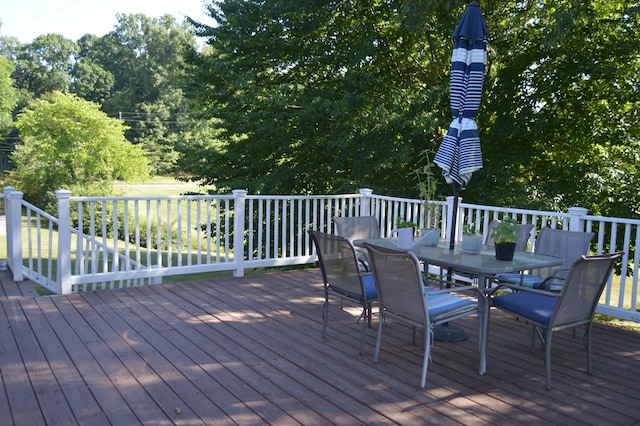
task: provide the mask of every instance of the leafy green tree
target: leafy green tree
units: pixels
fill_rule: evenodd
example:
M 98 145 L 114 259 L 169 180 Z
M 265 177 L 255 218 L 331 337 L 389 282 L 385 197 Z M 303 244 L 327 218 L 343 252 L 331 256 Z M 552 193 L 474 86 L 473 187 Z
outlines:
M 198 26 L 201 35 L 208 37 L 211 49 L 191 59 L 193 79 L 190 92 L 207 116 L 219 119 L 220 139 L 203 144 L 199 157 L 207 161 L 189 162 L 196 155 L 189 149 L 180 166 L 195 178 L 222 188 L 246 188 L 253 192 L 286 193 L 313 193 L 351 191 L 360 186 L 369 186 L 382 193 L 401 195 L 415 194 L 415 183 L 407 183 L 419 152 L 428 147 L 435 148 L 442 136 L 442 126 L 448 115 L 448 78 L 446 72 L 450 58 L 449 27 L 451 2 L 404 1 L 400 2 L 283 0 L 276 2 L 228 0 L 213 2 L 211 8 L 217 27 Z
M 105 70 L 97 64 L 93 63 L 89 58 L 76 63 L 71 73 L 73 78 L 71 86 L 73 93 L 87 100 L 102 104 L 110 97 L 112 89 L 115 83 L 114 77 L 110 72 Z
M 479 123 L 484 130 L 483 139 L 485 168 L 474 177 L 465 195 L 465 199 L 503 205 L 549 209 L 565 209 L 574 205 L 586 207 L 594 214 L 634 217 L 638 215 L 640 199 L 637 194 L 640 178 L 637 167 L 640 150 L 640 61 L 636 41 L 640 35 L 639 7 L 634 2 L 597 0 L 587 1 L 548 0 L 543 2 L 519 2 L 508 8 L 493 2 L 485 9 L 491 34 L 490 46 L 491 64 L 485 99 Z
M 17 87 L 28 91 L 36 97 L 44 93 L 55 91 L 69 92 L 71 85 L 71 72 L 73 68 L 78 47 L 74 41 L 69 40 L 58 34 L 47 34 L 35 38 L 32 42 L 22 46 L 16 60 L 14 76 Z
M 114 78 L 108 96 L 104 96 L 103 110 L 111 116 L 120 118 L 128 125 L 127 138 L 133 142 L 141 144 L 147 148 L 155 173 L 166 173 L 172 169 L 176 156 L 172 147 L 185 129 L 181 117 L 189 111 L 189 104 L 180 87 L 180 82 L 184 75 L 184 57 L 186 49 L 196 47 L 194 29 L 187 24 L 179 25 L 172 16 L 166 15 L 159 18 L 151 18 L 141 14 L 117 14 L 118 25 L 114 31 L 101 38 L 84 37 L 80 40 L 81 52 L 80 62 L 88 62 L 99 67 Z M 106 89 L 107 85 L 95 86 Z
M 450 37 L 468 1 L 298 1 L 216 0 L 211 3 L 211 15 L 218 23 L 217 27 L 198 26 L 199 33 L 208 38 L 209 49 L 191 59 L 193 77 L 189 91 L 206 117 L 219 118 L 217 140 L 181 148 L 185 153 L 181 168 L 208 184 L 277 193 L 340 192 L 367 185 L 380 193 L 416 196 L 415 183 L 409 178 L 422 149 L 436 149 L 451 118 L 448 99 L 451 46 Z M 480 2 L 490 34 L 485 92 L 478 118 L 486 167 L 476 173 L 463 193 L 464 201 L 533 208 L 563 209 L 582 204 L 594 213 L 636 217 L 640 199 L 635 190 L 640 182 L 638 170 L 640 59 L 636 50 L 640 21 L 636 2 L 625 0 L 549 0 L 513 2 Z M 450 187 L 439 185 L 440 195 L 450 194 Z M 189 162 L 197 156 L 208 161 Z
M 130 144 L 124 137 L 125 128 L 122 122 L 108 117 L 97 104 L 81 99 L 74 95 L 52 92 L 44 95 L 23 111 L 16 122 L 23 143 L 16 146 L 13 158 L 16 168 L 10 172 L 7 179 L 9 184 L 21 190 L 27 200 L 38 205 L 47 205 L 53 198 L 56 189 L 69 189 L 76 195 L 103 195 L 112 193 L 112 183 L 116 180 L 144 180 L 148 175 L 148 160 L 140 147 Z
M 13 79 L 11 78 L 11 74 L 14 68 L 11 62 L 6 58 L 0 56 L 0 136 L 5 136 L 11 128 L 13 123 L 13 111 L 16 106 L 18 101 L 16 91 L 13 87 Z

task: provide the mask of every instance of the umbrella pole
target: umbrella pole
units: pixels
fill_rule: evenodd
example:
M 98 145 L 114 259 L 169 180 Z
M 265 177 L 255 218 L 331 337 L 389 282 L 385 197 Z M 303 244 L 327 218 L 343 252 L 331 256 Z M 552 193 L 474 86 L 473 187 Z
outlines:
M 449 322 L 436 325 L 433 329 L 434 335 L 434 339 L 438 341 L 455 342 L 465 341 L 467 337 L 463 329 L 459 327 L 450 325 Z M 455 242 L 458 202 L 459 195 L 461 187 L 460 183 L 454 181 L 453 186 L 453 192 L 454 196 L 450 240 L 449 250 L 454 250 Z M 453 276 L 453 272 L 451 268 L 448 268 L 447 273 L 447 281 L 451 282 Z M 451 284 L 447 284 L 446 287 L 449 288 Z

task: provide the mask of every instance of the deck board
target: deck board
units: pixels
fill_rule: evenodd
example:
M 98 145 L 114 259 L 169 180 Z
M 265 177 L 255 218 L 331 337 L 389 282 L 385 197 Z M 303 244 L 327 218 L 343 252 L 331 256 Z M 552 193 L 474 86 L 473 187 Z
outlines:
M 319 269 L 307 269 L 231 278 L 225 278 L 59 296 L 39 296 L 18 292 L 0 270 L 0 283 L 10 289 L 0 294 L 0 410 L 4 424 L 30 425 L 47 424 L 183 424 L 250 425 L 399 424 L 486 425 L 491 424 L 640 425 L 640 409 L 637 404 L 640 386 L 640 334 L 599 324 L 593 330 L 593 375 L 586 374 L 586 358 L 579 337 L 574 339 L 569 331 L 557 334 L 552 345 L 553 389 L 547 391 L 541 350 L 530 348 L 531 329 L 524 324 L 496 310 L 492 311 L 487 374 L 479 377 L 476 320 L 472 317 L 455 321 L 468 332 L 468 340 L 458 343 L 435 342 L 425 390 L 418 388 L 422 356 L 421 343 L 412 345 L 410 328 L 392 321 L 386 324 L 380 363 L 372 362 L 377 316 L 367 335 L 365 354 L 359 355 L 358 309 L 331 304 L 327 339 L 320 338 L 323 295 Z

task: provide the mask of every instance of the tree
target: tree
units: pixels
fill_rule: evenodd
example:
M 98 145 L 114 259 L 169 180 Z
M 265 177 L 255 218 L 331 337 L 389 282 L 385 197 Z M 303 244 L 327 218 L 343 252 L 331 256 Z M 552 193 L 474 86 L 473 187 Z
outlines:
M 113 117 L 118 117 L 128 124 L 127 138 L 137 144 L 142 144 L 147 150 L 156 173 L 165 173 L 172 170 L 176 156 L 172 148 L 185 129 L 180 117 L 189 112 L 189 104 L 180 87 L 180 82 L 184 75 L 184 55 L 187 48 L 195 48 L 194 29 L 187 24 L 179 25 L 172 16 L 166 15 L 159 18 L 151 18 L 141 14 L 117 14 L 118 25 L 114 31 L 99 39 L 85 37 L 80 40 L 81 52 L 80 62 L 100 67 L 105 73 L 113 77 L 109 95 L 104 97 L 103 110 Z M 104 84 L 96 87 L 106 88 Z
M 199 34 L 208 37 L 209 50 L 193 57 L 191 92 L 206 116 L 219 118 L 219 140 L 201 144 L 200 154 L 191 148 L 181 167 L 206 183 L 258 192 L 292 193 L 352 191 L 366 185 L 381 193 L 416 196 L 415 182 L 408 179 L 422 149 L 436 149 L 451 119 L 448 99 L 451 46 L 450 37 L 468 1 L 331 1 L 325 2 L 301 1 L 215 0 L 210 9 L 217 27 L 198 26 Z M 635 190 L 640 182 L 636 164 L 640 151 L 639 101 L 640 59 L 636 51 L 640 20 L 636 3 L 626 0 L 608 1 L 549 0 L 513 2 L 481 2 L 490 35 L 485 92 L 478 119 L 486 167 L 476 173 L 463 193 L 466 202 L 549 209 L 563 209 L 579 204 L 598 214 L 637 215 L 640 199 Z M 187 163 L 194 157 L 208 158 L 207 162 Z M 440 185 L 439 194 L 451 194 L 448 186 Z
M 73 93 L 87 100 L 102 104 L 110 97 L 115 80 L 112 74 L 90 60 L 86 59 L 75 64 L 72 73 L 72 82 L 71 86 Z
M 111 118 L 99 110 L 99 105 L 81 99 L 74 95 L 54 92 L 44 95 L 26 108 L 20 115 L 16 123 L 22 143 L 16 146 L 13 158 L 16 168 L 8 174 L 8 183 L 21 190 L 27 200 L 38 205 L 45 205 L 51 200 L 56 189 L 69 189 L 76 195 L 103 195 L 112 193 L 112 183 L 116 180 L 144 180 L 148 175 L 148 161 L 142 149 L 127 142 L 124 136 L 125 127 L 122 122 Z
M 71 74 L 75 61 L 75 56 L 78 48 L 76 43 L 58 34 L 49 34 L 36 37 L 31 43 L 23 46 L 17 56 L 15 72 L 13 76 L 16 81 L 16 87 L 29 91 L 36 97 L 44 93 L 55 91 L 69 92 L 71 84 Z
M 4 137 L 11 129 L 13 122 L 13 111 L 16 106 L 18 101 L 16 91 L 12 86 L 13 82 L 11 75 L 13 71 L 13 65 L 9 60 L 3 57 L 0 57 L 0 136 Z
M 207 117 L 219 118 L 220 140 L 207 142 L 198 156 L 208 161 L 191 163 L 193 151 L 179 165 L 195 178 L 222 188 L 246 188 L 253 192 L 286 193 L 312 193 L 352 191 L 361 186 L 369 186 L 380 192 L 402 195 L 415 193 L 415 183 L 406 184 L 419 152 L 428 147 L 436 148 L 442 134 L 442 125 L 448 115 L 448 91 L 446 70 L 450 55 L 446 24 L 452 2 L 405 1 L 401 2 L 339 1 L 324 2 L 289 0 L 270 2 L 233 0 L 212 2 L 212 15 L 218 24 L 215 28 L 199 25 L 199 34 L 208 37 L 211 48 L 203 55 L 193 55 L 191 60 L 193 79 L 190 92 Z
M 465 196 L 466 201 L 478 201 L 501 205 L 547 209 L 565 209 L 576 204 L 588 208 L 592 214 L 615 215 L 632 218 L 638 214 L 640 202 L 636 189 L 640 183 L 637 167 L 640 150 L 640 92 L 640 59 L 637 52 L 637 44 L 640 28 L 639 9 L 628 1 L 582 1 L 551 0 L 543 2 L 520 2 L 509 10 L 499 7 L 487 10 L 491 34 L 490 49 L 492 60 L 484 104 L 479 123 L 486 131 L 482 136 L 486 167 L 474 177 Z

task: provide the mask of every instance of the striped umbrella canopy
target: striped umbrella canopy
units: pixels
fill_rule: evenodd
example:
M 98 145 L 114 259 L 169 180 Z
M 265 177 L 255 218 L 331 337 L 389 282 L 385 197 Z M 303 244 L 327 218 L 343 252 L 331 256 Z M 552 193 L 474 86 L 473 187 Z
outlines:
M 443 169 L 443 174 L 447 183 L 457 183 L 461 186 L 467 185 L 473 172 L 483 167 L 478 127 L 475 121 L 480 105 L 486 61 L 487 29 L 478 2 L 474 0 L 467 7 L 458 25 L 453 34 L 453 49 L 450 79 L 450 102 L 453 118 L 447 133 L 434 158 L 434 162 Z
M 450 249 L 453 250 L 455 238 L 458 200 L 460 189 L 469 182 L 472 173 L 483 166 L 479 134 L 475 119 L 480 106 L 486 62 L 487 28 L 478 3 L 474 0 L 469 3 L 452 36 L 453 48 L 450 81 L 450 102 L 453 118 L 449 128 L 434 158 L 434 162 L 442 169 L 446 181 L 453 184 L 454 205 L 450 235 Z

